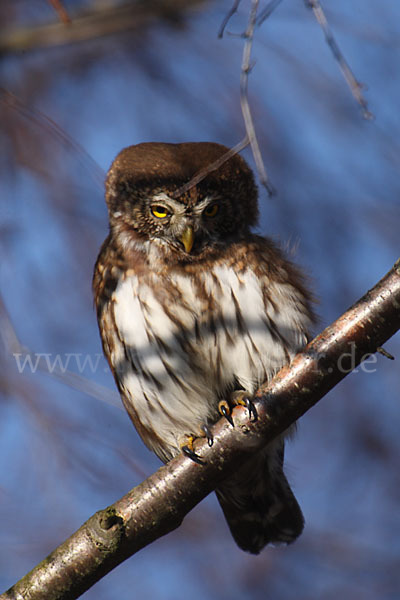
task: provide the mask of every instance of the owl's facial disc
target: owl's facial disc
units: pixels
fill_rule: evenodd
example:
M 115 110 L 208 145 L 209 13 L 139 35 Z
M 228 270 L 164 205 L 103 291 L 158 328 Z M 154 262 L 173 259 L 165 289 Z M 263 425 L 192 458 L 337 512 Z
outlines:
M 200 201 L 194 206 L 188 206 L 169 197 L 165 194 L 160 194 L 153 197 L 149 205 L 150 215 L 156 228 L 154 237 L 165 242 L 180 253 L 191 254 L 200 254 L 204 247 L 210 243 L 211 237 L 210 224 L 218 212 L 219 207 L 217 203 L 210 198 L 206 198 Z

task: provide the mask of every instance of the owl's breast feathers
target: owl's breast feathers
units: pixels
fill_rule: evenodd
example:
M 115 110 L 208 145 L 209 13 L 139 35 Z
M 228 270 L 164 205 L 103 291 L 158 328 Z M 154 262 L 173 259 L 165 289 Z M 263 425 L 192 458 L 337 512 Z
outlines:
M 94 280 L 95 299 L 104 351 L 114 375 L 126 408 L 144 441 L 163 460 L 167 460 L 177 453 L 184 435 L 200 435 L 202 425 L 213 422 L 218 418 L 217 405 L 235 386 L 253 392 L 266 379 L 270 377 L 304 345 L 312 319 L 309 294 L 303 285 L 301 275 L 271 242 L 261 237 L 250 235 L 248 239 L 228 245 L 216 255 L 194 263 L 170 265 L 155 262 L 144 249 L 134 248 L 122 255 L 111 237 L 106 240 L 96 265 Z

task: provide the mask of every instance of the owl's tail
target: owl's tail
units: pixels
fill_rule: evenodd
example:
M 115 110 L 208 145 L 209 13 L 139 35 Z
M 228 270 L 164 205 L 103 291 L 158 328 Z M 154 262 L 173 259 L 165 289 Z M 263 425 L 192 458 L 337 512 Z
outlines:
M 268 544 L 292 543 L 301 533 L 304 526 L 304 519 L 298 503 L 289 485 L 283 470 L 283 441 L 279 441 L 268 447 L 263 454 L 248 462 L 224 482 L 216 491 L 217 496 L 233 537 L 240 548 L 250 553 L 257 554 Z

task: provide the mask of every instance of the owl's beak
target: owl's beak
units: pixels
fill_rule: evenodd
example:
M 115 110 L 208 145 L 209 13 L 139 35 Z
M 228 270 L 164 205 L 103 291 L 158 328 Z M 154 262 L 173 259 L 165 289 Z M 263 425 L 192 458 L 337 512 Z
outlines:
M 183 232 L 183 233 L 179 239 L 183 244 L 187 253 L 190 253 L 194 243 L 194 236 L 193 229 L 191 226 L 187 226 Z

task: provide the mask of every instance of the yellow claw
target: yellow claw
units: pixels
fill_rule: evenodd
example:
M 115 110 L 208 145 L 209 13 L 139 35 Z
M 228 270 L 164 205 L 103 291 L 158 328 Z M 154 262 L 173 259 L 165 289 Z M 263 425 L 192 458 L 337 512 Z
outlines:
M 180 236 L 180 240 L 183 244 L 187 253 L 190 253 L 194 243 L 194 234 L 192 226 L 188 226 L 184 231 L 181 237 Z

